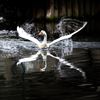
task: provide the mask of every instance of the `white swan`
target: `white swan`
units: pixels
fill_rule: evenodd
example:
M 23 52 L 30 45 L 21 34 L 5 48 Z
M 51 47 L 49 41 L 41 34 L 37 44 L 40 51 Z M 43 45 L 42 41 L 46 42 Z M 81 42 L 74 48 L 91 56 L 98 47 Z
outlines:
M 24 29 L 18 26 L 17 27 L 17 31 L 20 37 L 27 39 L 35 43 L 38 47 L 38 48 L 42 49 L 43 48 L 47 48 L 53 44 L 62 40 L 71 38 L 72 36 L 84 28 L 87 24 L 87 22 L 84 22 L 83 26 L 76 31 L 71 33 L 71 34 L 63 36 L 62 36 L 59 38 L 49 43 L 47 43 L 47 35 L 45 31 L 44 30 L 40 30 L 42 31 L 38 34 L 41 35 L 45 36 L 44 37 L 43 41 L 41 42 L 39 41 L 30 34 L 29 34 L 23 30 Z

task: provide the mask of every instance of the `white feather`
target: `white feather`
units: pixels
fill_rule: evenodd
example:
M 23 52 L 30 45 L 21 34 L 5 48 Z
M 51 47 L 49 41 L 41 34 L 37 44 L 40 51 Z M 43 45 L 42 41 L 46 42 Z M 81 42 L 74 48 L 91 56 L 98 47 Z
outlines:
M 56 43 L 57 42 L 61 41 L 62 40 L 71 38 L 72 36 L 84 28 L 87 24 L 87 22 L 84 22 L 83 26 L 76 31 L 68 35 L 62 36 L 59 38 L 49 43 L 47 43 L 47 36 L 46 32 L 42 30 L 41 32 L 44 34 L 44 40 L 41 42 L 40 42 L 30 34 L 29 34 L 22 29 L 21 27 L 17 26 L 17 31 L 20 37 L 27 39 L 35 43 L 35 45 L 36 43 L 38 47 L 41 48 L 46 48 Z
M 77 33 L 84 28 L 87 24 L 87 22 L 84 22 L 84 25 L 76 31 L 68 35 L 62 36 L 59 38 L 55 40 L 50 43 L 47 44 L 47 48 L 48 47 L 53 44 L 62 40 L 71 38 L 73 35 Z
M 22 29 L 21 27 L 17 26 L 17 31 L 19 35 L 19 36 L 23 38 L 31 41 L 38 45 L 42 44 L 35 38 L 30 34 L 29 34 Z

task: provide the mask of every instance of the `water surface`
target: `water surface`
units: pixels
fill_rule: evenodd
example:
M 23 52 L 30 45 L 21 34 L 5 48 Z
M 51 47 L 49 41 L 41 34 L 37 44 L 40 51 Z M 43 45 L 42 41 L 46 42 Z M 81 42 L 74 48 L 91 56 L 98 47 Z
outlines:
M 43 54 L 47 57 L 43 59 L 42 55 L 40 53 L 37 58 L 38 59 L 28 62 L 22 62 L 21 64 L 17 65 L 16 65 L 20 58 L 21 59 L 35 54 L 39 51 L 36 49 L 34 49 L 30 52 L 23 49 L 22 50 L 21 48 L 22 52 L 13 57 L 14 53 L 10 57 L 8 52 L 4 53 L 6 54 L 2 53 L 0 55 L 0 100 L 38 100 L 36 99 L 51 100 L 59 99 L 66 100 L 99 100 L 100 86 L 100 59 L 100 48 L 76 48 L 62 47 L 62 48 L 58 46 L 59 47 L 54 46 L 56 47 L 51 47 L 53 48 L 48 50 L 52 56 L 51 56 L 47 54 L 47 50 L 43 50 Z M 44 68 L 46 66 L 45 70 L 40 70 Z

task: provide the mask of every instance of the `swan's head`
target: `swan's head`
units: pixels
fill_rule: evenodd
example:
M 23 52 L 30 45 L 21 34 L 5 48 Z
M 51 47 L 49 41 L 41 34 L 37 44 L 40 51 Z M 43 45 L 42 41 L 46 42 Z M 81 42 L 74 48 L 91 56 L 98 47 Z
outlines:
M 46 36 L 47 35 L 45 31 L 43 30 L 42 29 L 39 33 L 40 36 Z
M 47 35 L 45 31 L 43 30 L 41 30 L 39 34 L 38 32 L 38 35 L 43 37 L 43 39 L 41 45 L 39 45 L 39 48 L 47 48 Z

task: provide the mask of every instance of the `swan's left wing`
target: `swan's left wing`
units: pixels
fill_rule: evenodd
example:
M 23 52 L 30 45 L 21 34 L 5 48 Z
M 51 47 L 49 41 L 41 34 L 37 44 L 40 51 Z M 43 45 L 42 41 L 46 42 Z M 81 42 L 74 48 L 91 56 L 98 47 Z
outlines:
M 76 31 L 71 33 L 71 34 L 63 36 L 62 36 L 59 38 L 55 40 L 50 43 L 48 43 L 47 47 L 48 45 L 48 47 L 55 43 L 65 39 L 69 39 L 70 38 L 75 34 L 83 29 L 87 24 L 87 22 L 84 22 L 83 26 Z

